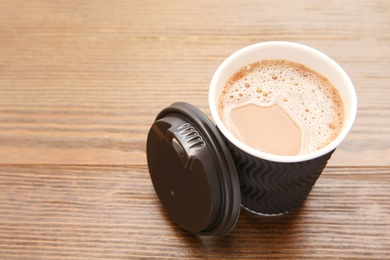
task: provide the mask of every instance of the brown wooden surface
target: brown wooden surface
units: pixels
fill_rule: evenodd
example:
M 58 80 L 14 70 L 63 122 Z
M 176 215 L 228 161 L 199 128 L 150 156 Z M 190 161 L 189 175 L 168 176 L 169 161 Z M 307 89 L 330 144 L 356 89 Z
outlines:
M 390 2 L 385 0 L 337 1 L 202 1 L 133 1 L 129 0 L 97 1 L 1 0 L 0 5 L 0 259 L 52 259 L 212 258 L 390 258 Z M 339 63 L 351 77 L 357 89 L 359 107 L 356 122 L 350 134 L 335 153 L 304 205 L 294 213 L 279 217 L 259 217 L 243 212 L 234 230 L 227 237 L 199 237 L 182 230 L 170 220 L 155 195 L 146 166 L 145 141 L 149 127 L 160 110 L 175 101 L 187 101 L 197 106 L 209 115 L 207 100 L 208 85 L 218 65 L 231 53 L 249 44 L 270 40 L 285 40 L 303 43 L 325 52 Z

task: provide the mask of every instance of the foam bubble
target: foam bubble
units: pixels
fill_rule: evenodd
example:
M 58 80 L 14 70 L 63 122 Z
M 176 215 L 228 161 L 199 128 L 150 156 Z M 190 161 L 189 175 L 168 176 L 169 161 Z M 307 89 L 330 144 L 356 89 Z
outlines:
M 242 68 L 231 77 L 224 87 L 219 99 L 219 113 L 220 117 L 228 129 L 231 129 L 230 124 L 229 114 L 232 108 L 249 103 L 254 103 L 261 106 L 268 106 L 272 104 L 277 103 L 294 119 L 301 128 L 303 134 L 301 154 L 309 153 L 317 150 L 327 145 L 337 137 L 342 128 L 344 117 L 344 108 L 342 100 L 337 90 L 325 77 L 301 64 L 283 60 L 267 60 L 251 64 Z

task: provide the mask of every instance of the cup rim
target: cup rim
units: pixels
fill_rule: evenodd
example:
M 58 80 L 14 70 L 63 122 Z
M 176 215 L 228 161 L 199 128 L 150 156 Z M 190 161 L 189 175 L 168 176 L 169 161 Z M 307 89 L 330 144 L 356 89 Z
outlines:
M 241 150 L 256 157 L 276 162 L 284 162 L 284 163 L 305 161 L 317 158 L 334 150 L 345 138 L 352 127 L 357 113 L 357 102 L 356 91 L 350 78 L 341 66 L 328 56 L 318 50 L 308 46 L 298 43 L 283 41 L 269 41 L 252 44 L 236 51 L 223 61 L 214 74 L 211 81 L 209 91 L 209 105 L 212 117 L 218 128 L 227 139 L 234 145 Z M 330 64 L 347 85 L 348 95 L 350 102 L 349 112 L 350 116 L 344 121 L 344 125 L 338 137 L 330 143 L 317 151 L 311 153 L 292 156 L 276 155 L 258 150 L 247 145 L 238 139 L 231 133 L 228 130 L 219 118 L 216 99 L 216 94 L 217 82 L 221 76 L 222 72 L 233 62 L 242 55 L 248 55 L 247 53 L 253 52 L 265 48 L 274 47 L 282 47 L 298 49 L 302 50 L 321 59 L 326 63 Z M 242 67 L 250 64 L 243 64 Z

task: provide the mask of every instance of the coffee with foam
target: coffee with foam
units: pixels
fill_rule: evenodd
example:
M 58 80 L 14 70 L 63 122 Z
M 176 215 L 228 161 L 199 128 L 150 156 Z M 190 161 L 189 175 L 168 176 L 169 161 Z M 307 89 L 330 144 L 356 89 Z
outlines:
M 278 126 L 272 120 L 284 121 L 283 117 L 272 117 L 264 121 L 263 117 L 258 117 L 263 112 L 248 115 L 248 120 L 234 120 L 234 111 L 254 103 L 260 108 L 276 105 L 283 109 L 300 128 L 302 135 L 300 148 L 296 154 L 307 154 L 318 150 L 330 143 L 338 136 L 343 126 L 344 116 L 344 106 L 340 95 L 335 87 L 322 75 L 301 64 L 284 60 L 266 60 L 251 64 L 240 69 L 226 83 L 220 95 L 218 105 L 219 116 L 227 128 L 231 132 L 240 140 L 256 149 L 263 151 L 280 155 L 296 155 L 282 151 L 278 152 L 277 147 L 284 145 L 289 146 L 289 134 L 287 126 L 285 134 L 287 138 L 278 138 L 277 134 L 283 135 L 282 131 L 276 131 L 284 128 L 283 123 Z M 255 131 L 244 133 L 243 128 L 260 129 L 266 125 L 276 126 L 275 131 L 270 130 L 273 136 L 261 136 Z M 263 142 L 275 146 L 274 150 L 263 149 L 258 143 L 254 144 L 251 140 L 262 139 L 259 144 Z M 283 145 L 277 140 L 285 140 Z

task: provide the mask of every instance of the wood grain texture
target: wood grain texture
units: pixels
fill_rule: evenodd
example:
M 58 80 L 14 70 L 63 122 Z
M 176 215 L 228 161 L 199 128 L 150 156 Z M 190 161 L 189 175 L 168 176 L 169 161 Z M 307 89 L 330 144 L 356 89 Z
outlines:
M 0 216 L 0 255 L 4 258 L 12 257 L 45 258 L 103 258 L 110 259 L 126 258 L 206 258 L 282 258 L 291 257 L 300 258 L 317 256 L 321 257 L 369 258 L 374 257 L 387 258 L 390 246 L 389 225 L 390 168 L 363 168 L 349 169 L 328 166 L 305 203 L 297 212 L 279 217 L 259 217 L 242 211 L 237 227 L 226 237 L 200 237 L 184 231 L 171 221 L 160 204 L 151 185 L 146 166 L 9 166 L 5 165 L 0 168 L 0 204 L 2 208 Z
M 37 0 L 24 3 L 16 1 L 5 1 L 1 2 L 0 61 L 1 74 L 0 81 L 0 140 L 7 149 L 1 149 L 0 156 L 5 163 L 69 163 L 92 164 L 128 163 L 145 164 L 144 143 L 147 130 L 159 110 L 175 101 L 186 101 L 195 104 L 208 114 L 207 93 L 210 80 L 217 67 L 228 55 L 247 44 L 269 40 L 290 40 L 307 44 L 325 52 L 341 64 L 350 75 L 356 86 L 359 100 L 359 110 L 355 127 L 332 161 L 332 165 L 390 165 L 389 110 L 390 93 L 387 87 L 390 83 L 389 12 L 388 2 L 374 1 L 337 1 L 323 4 L 307 2 L 290 3 L 281 1 L 265 2 L 216 1 L 207 2 L 153 1 L 149 2 L 103 1 L 59 1 L 54 2 Z
M 125 0 L 102 1 L 1 0 L 0 5 L 0 259 L 43 259 L 234 258 L 387 258 L 390 254 L 390 89 L 390 4 L 387 0 L 295 1 L 232 1 Z M 160 110 L 176 101 L 190 102 L 210 116 L 207 100 L 209 82 L 218 65 L 231 53 L 249 44 L 270 40 L 287 40 L 306 44 L 322 51 L 338 62 L 350 75 L 358 94 L 358 114 L 352 131 L 336 151 L 306 202 L 297 212 L 276 218 L 259 217 L 243 212 L 235 229 L 226 237 L 198 237 L 182 230 L 171 221 L 157 199 L 150 181 L 146 164 L 145 141 L 149 127 Z

